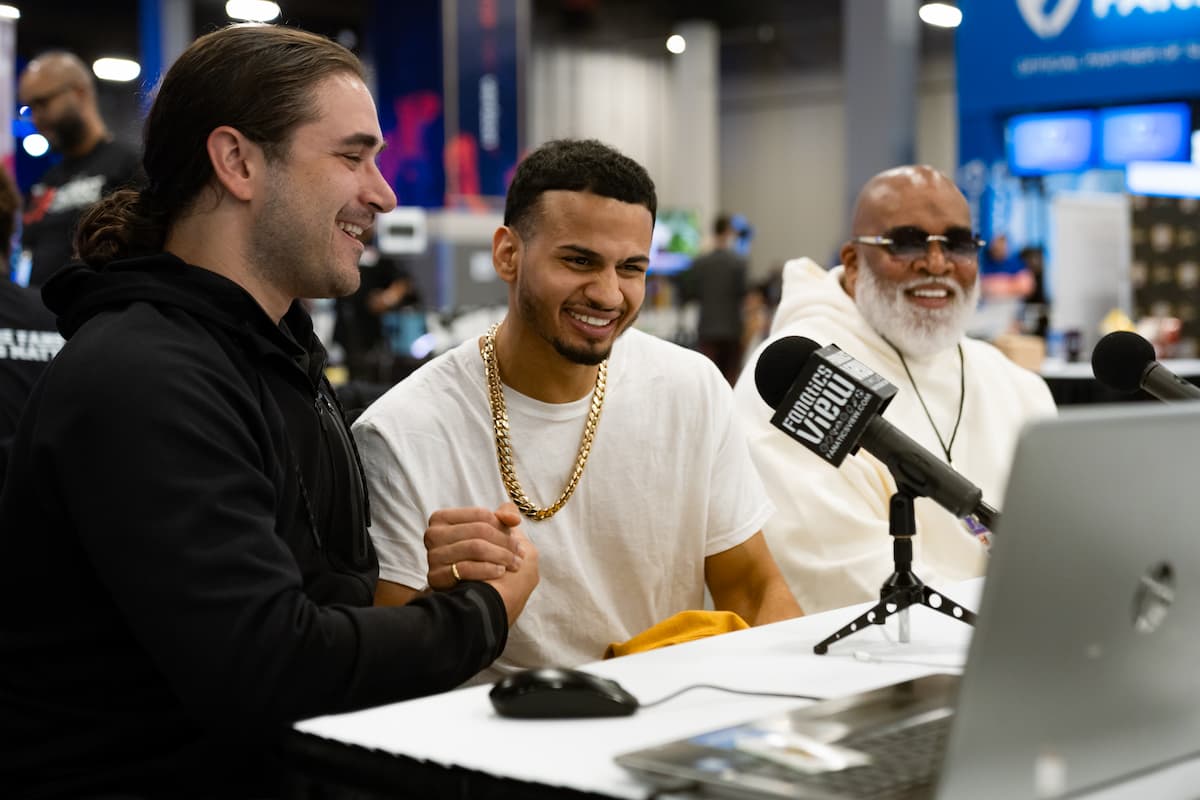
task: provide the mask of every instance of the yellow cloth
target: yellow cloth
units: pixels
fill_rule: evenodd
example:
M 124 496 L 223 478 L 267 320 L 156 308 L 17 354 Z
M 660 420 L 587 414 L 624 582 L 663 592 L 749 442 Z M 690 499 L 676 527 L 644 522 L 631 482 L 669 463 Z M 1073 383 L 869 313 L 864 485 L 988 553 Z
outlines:
M 604 658 L 612 658 L 655 649 L 750 627 L 738 614 L 726 611 L 689 610 L 678 613 L 656 624 L 623 643 L 612 643 L 605 649 Z

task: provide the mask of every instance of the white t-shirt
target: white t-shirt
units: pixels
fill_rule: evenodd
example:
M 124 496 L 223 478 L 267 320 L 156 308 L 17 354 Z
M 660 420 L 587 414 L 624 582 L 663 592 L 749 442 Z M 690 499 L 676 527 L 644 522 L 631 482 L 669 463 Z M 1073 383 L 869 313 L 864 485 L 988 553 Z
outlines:
M 534 666 L 572 666 L 600 658 L 609 643 L 623 641 L 679 611 L 704 607 L 704 559 L 738 545 L 760 530 L 773 509 L 755 471 L 743 436 L 733 419 L 731 391 L 711 362 L 699 354 L 631 328 L 619 338 L 610 357 L 607 392 L 588 463 L 573 496 L 551 519 L 523 520 L 522 528 L 538 549 L 541 580 L 513 629 L 502 657 L 475 679 L 479 682 Z M 434 510 L 472 505 L 493 509 L 509 499 L 500 477 L 479 341 L 472 339 L 422 367 L 375 402 L 353 426 L 369 482 L 373 539 L 380 556 L 380 578 L 417 589 L 427 586 L 427 560 L 422 536 Z M 541 507 L 554 503 L 572 472 L 592 395 L 564 404 L 546 404 L 504 387 L 517 475 L 527 495 Z

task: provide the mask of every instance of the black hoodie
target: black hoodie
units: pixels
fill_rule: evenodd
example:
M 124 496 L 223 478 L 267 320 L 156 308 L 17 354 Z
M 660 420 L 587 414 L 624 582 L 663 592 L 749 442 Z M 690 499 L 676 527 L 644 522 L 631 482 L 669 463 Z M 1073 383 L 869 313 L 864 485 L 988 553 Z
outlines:
M 9 282 L 0 268 L 0 486 L 2 486 L 8 446 L 26 399 L 34 383 L 50 360 L 62 346 L 62 340 L 55 328 L 54 316 L 43 306 L 40 296 L 35 292 Z
M 504 605 L 493 587 L 472 582 L 401 608 L 369 608 L 379 565 L 369 538 L 361 469 L 339 408 L 322 374 L 326 357 L 298 303 L 276 326 L 244 289 L 216 274 L 165 255 L 117 262 L 100 272 L 78 264 L 57 274 L 43 293 L 68 341 L 35 388 L 13 445 L 9 476 L 0 499 L 0 783 L 7 797 L 77 796 L 97 792 L 176 796 L 260 791 L 269 784 L 260 764 L 273 738 L 292 721 L 449 689 L 475 674 L 502 651 L 507 633 Z

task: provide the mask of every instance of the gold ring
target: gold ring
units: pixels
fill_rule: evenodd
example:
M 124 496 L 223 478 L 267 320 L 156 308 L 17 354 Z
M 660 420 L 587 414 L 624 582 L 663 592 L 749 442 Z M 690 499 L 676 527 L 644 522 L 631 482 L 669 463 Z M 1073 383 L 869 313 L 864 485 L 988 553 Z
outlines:
M 457 583 L 462 580 L 462 579 L 457 568 L 457 562 L 451 564 L 451 572 Z

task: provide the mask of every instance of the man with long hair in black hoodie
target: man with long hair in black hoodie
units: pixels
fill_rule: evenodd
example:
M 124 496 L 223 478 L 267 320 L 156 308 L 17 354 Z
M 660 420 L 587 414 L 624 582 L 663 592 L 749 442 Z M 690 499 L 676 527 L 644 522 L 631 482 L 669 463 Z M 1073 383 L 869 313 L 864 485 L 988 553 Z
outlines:
M 0 783 L 7 797 L 270 796 L 277 790 L 269 756 L 277 738 L 296 720 L 453 688 L 496 658 L 537 579 L 536 552 L 517 530 L 512 535 L 513 563 L 489 581 L 464 580 L 402 608 L 371 608 L 379 563 L 367 532 L 369 513 L 358 456 L 324 372 L 325 355 L 297 298 L 344 295 L 357 288 L 360 236 L 396 199 L 374 163 L 383 139 L 359 61 L 347 50 L 321 37 L 283 27 L 234 25 L 199 38 L 164 77 L 145 126 L 145 188 L 115 193 L 85 214 L 75 243 L 82 262 L 59 272 L 42 291 L 68 341 L 36 386 L 14 440 L 10 476 L 0 497 Z

